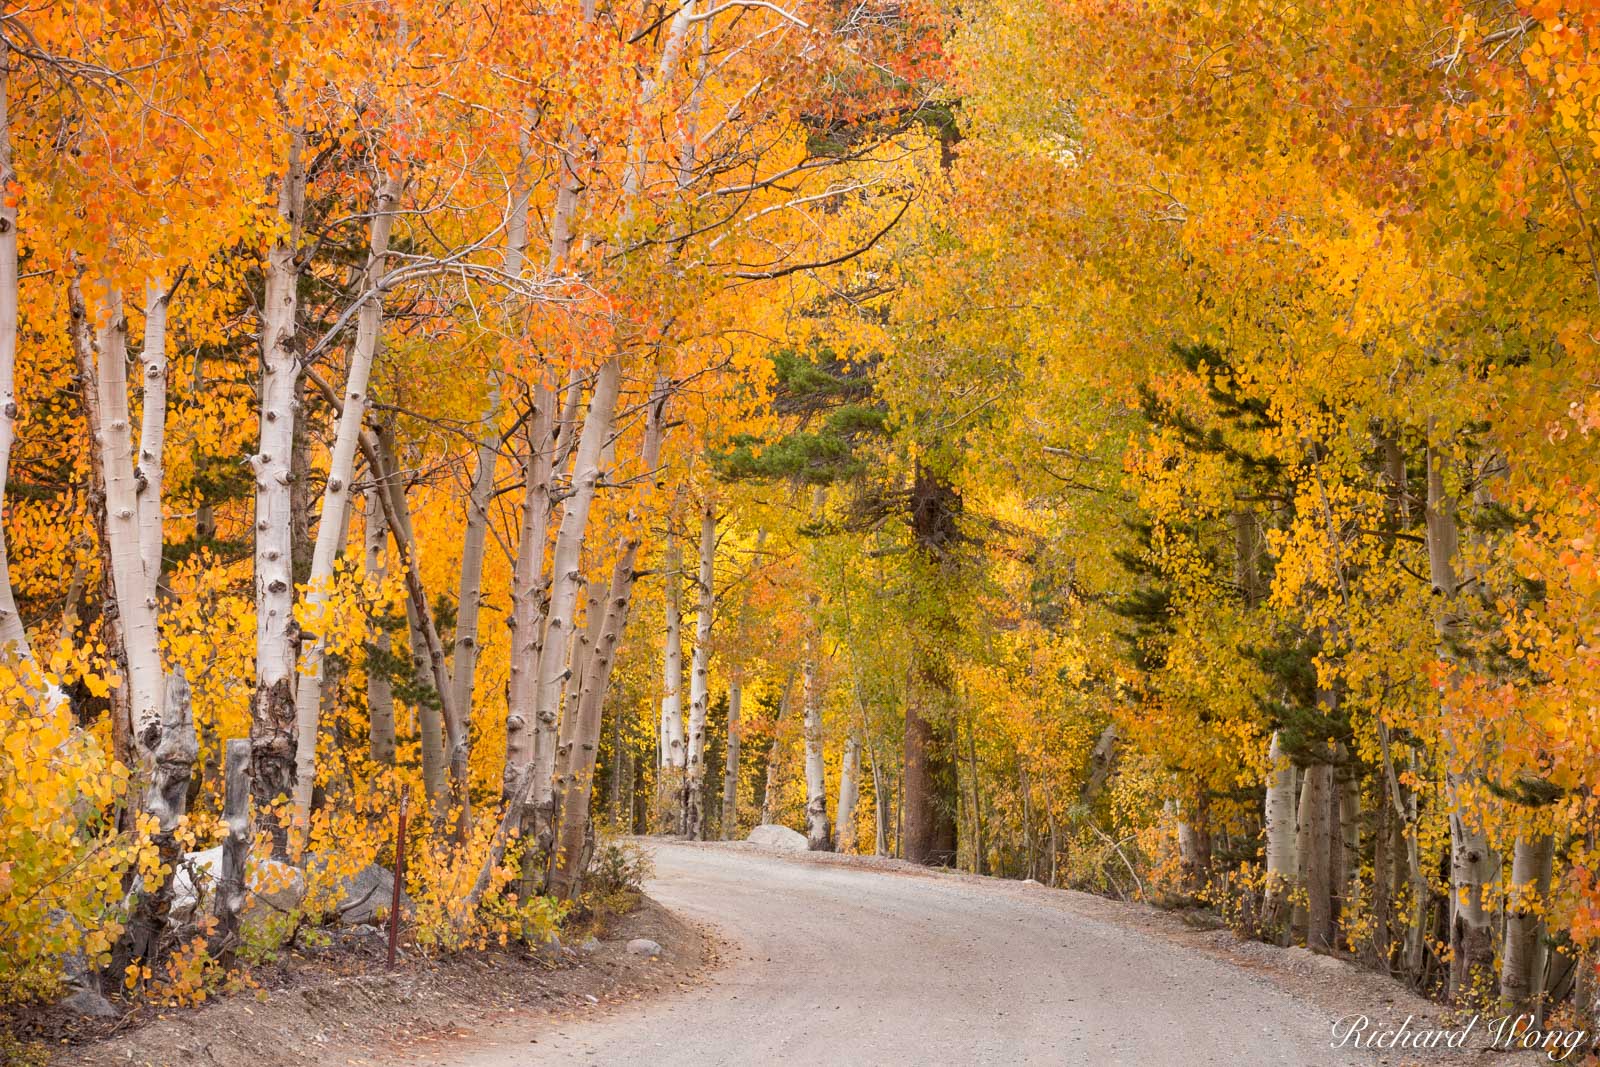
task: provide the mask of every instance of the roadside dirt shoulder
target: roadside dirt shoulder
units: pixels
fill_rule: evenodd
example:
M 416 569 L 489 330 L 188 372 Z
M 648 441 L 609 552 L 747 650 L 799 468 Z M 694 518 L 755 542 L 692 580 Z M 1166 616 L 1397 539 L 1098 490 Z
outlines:
M 718 944 L 709 934 L 645 898 L 632 913 L 611 919 L 587 952 L 575 943 L 541 954 L 495 950 L 466 953 L 436 961 L 411 960 L 389 973 L 376 961 L 373 972 L 344 976 L 321 973 L 313 962 L 261 990 L 236 994 L 190 1010 L 139 1011 L 105 1034 L 64 1034 L 50 1064 L 62 1067 L 174 1067 L 196 1065 L 279 1067 L 421 1064 L 431 1062 L 430 1049 L 447 1046 L 455 1051 L 487 1034 L 532 1041 L 565 1012 L 604 1010 L 695 984 L 721 959 Z M 629 953 L 628 942 L 640 938 L 656 941 L 663 951 L 655 958 Z

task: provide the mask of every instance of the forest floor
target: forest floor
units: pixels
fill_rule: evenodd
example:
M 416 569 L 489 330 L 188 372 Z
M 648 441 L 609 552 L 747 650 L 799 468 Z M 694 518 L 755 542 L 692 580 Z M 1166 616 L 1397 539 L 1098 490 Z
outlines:
M 716 940 L 645 897 L 632 912 L 609 919 L 596 933 L 599 947 L 588 953 L 576 949 L 577 936 L 558 954 L 476 950 L 436 960 L 412 959 L 387 972 L 378 944 L 366 955 L 328 954 L 256 971 L 263 988 L 231 995 L 191 1009 L 143 1010 L 104 1029 L 53 1034 L 58 1045 L 50 1067 L 284 1067 L 371 1065 L 385 1067 L 478 1032 L 539 1029 L 569 1011 L 610 1007 L 684 988 L 719 961 Z M 625 945 L 633 938 L 648 938 L 664 947 L 659 960 L 629 954 Z

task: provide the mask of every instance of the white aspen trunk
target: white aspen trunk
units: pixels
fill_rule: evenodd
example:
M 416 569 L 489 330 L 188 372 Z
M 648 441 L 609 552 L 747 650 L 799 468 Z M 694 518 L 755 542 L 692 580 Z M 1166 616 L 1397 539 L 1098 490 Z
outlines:
M 96 387 L 102 419 L 99 447 L 105 480 L 106 529 L 114 586 L 127 659 L 133 737 L 143 759 L 150 761 L 161 738 L 165 694 L 155 596 L 140 551 L 139 504 L 127 386 L 126 324 L 120 293 L 107 285 L 103 321 L 97 330 L 99 360 Z
M 448 816 L 449 793 L 445 778 L 446 759 L 446 738 L 441 709 L 425 695 L 433 692 L 437 700 L 437 682 L 428 663 L 428 649 L 414 600 L 408 596 L 406 603 L 407 636 L 414 691 L 422 695 L 416 706 L 421 768 L 425 794 L 435 825 L 442 825 Z
M 749 618 L 749 584 L 738 607 L 738 626 L 733 665 L 730 671 L 728 706 L 727 741 L 725 751 L 724 785 L 720 830 L 723 840 L 732 840 L 738 837 L 738 801 L 742 736 L 742 700 L 745 666 L 741 660 L 747 637 Z M 767 535 L 765 528 L 757 528 L 754 556 L 759 560 L 762 555 Z
M 1099 798 L 1115 767 L 1116 762 L 1118 734 L 1116 725 L 1114 721 L 1104 727 L 1091 753 L 1088 777 L 1080 790 L 1080 802 L 1092 806 Z
M 1296 862 L 1296 884 L 1303 892 L 1296 894 L 1292 909 L 1289 926 L 1289 943 L 1303 942 L 1306 936 L 1308 919 L 1307 898 L 1304 890 L 1308 883 L 1307 863 L 1312 853 L 1312 792 L 1314 788 L 1308 768 L 1304 769 L 1296 768 L 1295 780 L 1297 793 L 1295 858 Z
M 552 558 L 550 602 L 536 688 L 536 722 L 532 763 L 533 785 L 532 796 L 536 820 L 544 820 L 536 829 L 537 838 L 547 844 L 553 830 L 548 820 L 552 816 L 557 718 L 563 683 L 567 675 L 566 650 L 575 625 L 574 614 L 581 580 L 580 559 L 591 505 L 601 474 L 599 457 L 609 437 L 620 386 L 620 358 L 613 357 L 600 366 L 575 456 L 571 495 L 565 504 Z
M 714 580 L 717 522 L 714 506 L 708 502 L 702 511 L 699 553 L 697 612 L 694 645 L 691 658 L 690 697 L 686 761 L 685 804 L 686 834 L 692 840 L 705 839 L 704 789 L 704 756 L 709 699 L 709 667 L 711 636 L 715 607 Z
M 882 771 L 878 748 L 873 742 L 870 730 L 864 726 L 868 741 L 868 753 L 874 789 L 874 855 L 889 856 L 890 839 L 889 834 L 889 811 L 890 797 L 886 777 Z
M 517 554 L 512 578 L 510 626 L 511 638 L 508 689 L 507 752 L 503 780 L 503 793 L 509 798 L 532 763 L 538 663 L 543 640 L 544 618 L 542 603 L 546 581 L 545 560 L 550 512 L 549 497 L 556 421 L 554 410 L 557 399 L 553 389 L 542 386 L 536 388 L 528 433 L 530 453 L 525 464 L 523 502 Z
M 1053 805 L 1047 798 L 1045 809 L 1048 836 L 1049 868 L 1047 884 L 1053 888 L 1058 884 L 1058 862 L 1059 840 L 1058 828 Z M 885 854 L 881 848 L 879 854 Z
M 493 493 L 498 453 L 498 424 L 501 384 L 496 373 L 487 407 L 484 430 L 477 452 L 475 470 L 469 494 L 468 511 L 459 576 L 457 617 L 451 670 L 452 704 L 465 724 L 470 724 L 475 688 L 475 672 L 479 648 L 478 636 L 482 591 L 482 575 L 488 532 L 488 506 Z
M 99 442 L 103 439 L 103 421 L 100 410 L 97 359 L 92 327 L 82 294 L 79 274 L 75 272 L 68 283 L 69 339 L 77 367 L 81 407 L 91 445 L 89 449 L 91 486 L 85 502 L 93 514 L 101 578 L 103 609 L 100 624 L 109 664 L 124 679 L 128 678 L 120 615 L 115 605 L 114 568 L 110 555 L 104 489 L 106 479 Z M 128 686 L 124 684 L 111 690 L 109 695 L 112 746 L 115 757 L 130 767 L 137 762 L 132 732 Z
M 1018 784 L 1022 805 L 1022 830 L 1025 858 L 1023 866 L 1025 879 L 1037 881 L 1036 844 L 1034 830 L 1034 815 L 1031 784 L 1027 771 L 1027 765 L 1023 752 L 1019 749 L 1017 753 Z
M 659 769 L 657 783 L 657 805 L 662 831 L 681 835 L 686 829 L 682 790 L 685 782 L 687 762 L 687 743 L 682 707 L 681 579 L 682 559 L 675 532 L 676 505 L 668 510 L 665 553 L 662 568 L 665 636 L 663 658 L 663 694 L 661 702 L 658 741 Z
M 143 374 L 143 406 L 137 466 L 135 476 L 138 486 L 138 515 L 140 554 L 147 580 L 146 597 L 154 602 L 158 597 L 163 566 L 163 521 L 164 433 L 167 404 L 166 394 L 168 365 L 166 350 L 167 321 L 171 294 L 164 281 L 152 280 L 147 286 L 144 340 L 140 358 Z
M 556 276 L 564 267 L 569 254 L 572 237 L 572 223 L 583 181 L 576 168 L 582 136 L 575 121 L 568 123 L 562 143 L 560 157 L 561 174 L 551 218 L 548 270 L 551 276 Z M 581 8 L 582 22 L 587 25 L 593 22 L 598 0 L 583 0 Z
M 388 672 L 388 664 L 384 663 L 376 665 L 369 663 L 367 671 L 367 691 L 369 722 L 369 753 L 374 762 L 392 766 L 395 761 L 396 739 L 392 684 Z M 388 527 L 378 495 L 382 491 L 375 487 L 366 492 L 365 555 L 365 573 L 370 583 L 381 584 L 387 575 Z M 371 644 L 384 661 L 392 652 L 389 631 L 380 626 L 373 635 Z
M 837 852 L 856 852 L 857 835 L 856 830 L 856 809 L 859 797 L 858 777 L 860 762 L 860 740 L 852 733 L 846 741 L 841 764 L 837 809 Z
M 577 171 L 577 152 L 573 146 L 581 137 L 575 124 L 568 126 L 566 144 L 561 153 L 562 178 L 558 186 L 556 198 L 551 217 L 548 268 L 551 277 L 557 276 L 566 264 L 572 241 L 572 224 L 581 187 L 581 181 Z
M 807 789 L 806 819 L 808 847 L 814 851 L 831 851 L 833 847 L 827 810 L 825 771 L 821 711 L 816 692 L 815 638 L 808 638 L 802 665 L 802 709 L 804 724 L 805 774 Z
M 645 79 L 640 92 L 638 108 L 641 113 L 652 105 L 674 75 L 682 53 L 688 31 L 696 14 L 697 0 L 685 0 L 668 25 L 657 70 L 654 76 Z M 635 139 L 631 138 L 622 182 L 624 207 L 623 217 L 625 221 L 631 219 L 632 207 L 639 194 L 644 161 Z
M 725 761 L 722 808 L 720 829 L 722 840 L 735 840 L 738 836 L 738 798 L 739 770 L 742 742 L 741 725 L 743 684 L 742 679 L 742 670 L 736 668 L 729 682 L 727 739 L 725 751 Z
M 819 596 L 813 593 L 808 596 L 808 622 L 814 631 L 806 637 L 802 652 L 801 689 L 807 799 L 806 812 L 808 847 L 814 851 L 832 851 L 833 845 L 827 811 L 825 770 L 821 712 L 816 693 L 816 661 L 820 645 Z M 813 492 L 811 511 L 812 521 L 818 521 L 824 513 L 826 502 L 826 488 L 818 485 Z
M 605 590 L 601 590 L 600 583 L 584 579 L 584 629 L 580 632 L 575 631 L 569 655 L 569 676 L 564 684 L 561 705 L 562 710 L 558 734 L 557 781 L 557 794 L 561 792 L 560 776 L 567 773 L 565 754 L 570 750 L 577 719 L 575 711 L 585 686 L 588 672 L 593 662 L 605 621 Z M 611 469 L 610 464 L 605 462 L 602 469 Z
M 10 455 L 15 440 L 18 411 L 15 393 L 15 358 L 19 323 L 18 220 L 15 197 L 0 195 L 0 514 L 4 514 Z M 9 556 L 4 531 L 0 526 L 0 652 L 23 661 L 32 661 L 32 652 L 15 600 L 9 576 Z M 0 189 L 12 189 L 17 179 L 12 160 L 8 104 L 8 85 L 12 54 L 8 45 L 0 40 Z
M 157 880 L 149 878 L 135 898 L 127 926 L 113 954 L 114 973 L 155 957 L 170 909 L 173 878 L 183 851 L 175 833 L 183 820 L 197 749 L 189 686 L 180 672 L 169 681 L 162 668 L 156 584 L 160 571 L 160 526 L 157 518 L 153 559 L 142 557 L 141 504 L 160 513 L 159 479 L 143 503 L 135 467 L 127 376 L 126 324 L 120 294 L 108 281 L 102 324 L 98 330 L 98 363 L 95 384 L 99 412 L 98 431 L 99 469 L 104 480 L 107 547 L 128 674 L 133 739 L 147 786 L 141 807 L 156 823 L 153 838 L 164 872 Z M 164 387 L 147 393 L 143 439 L 149 443 L 154 466 L 159 472 L 165 413 Z M 164 326 L 158 322 L 148 357 L 164 370 Z M 153 301 L 165 316 L 164 293 Z
M 1468 772 L 1445 771 L 1446 796 L 1450 804 L 1452 908 L 1450 928 L 1451 961 L 1450 994 L 1455 997 L 1485 979 L 1493 964 L 1493 933 L 1484 893 L 1493 874 L 1493 858 L 1487 837 L 1475 817 L 1464 805 Z M 1436 450 L 1431 419 L 1426 459 L 1427 475 L 1426 532 L 1432 590 L 1436 605 L 1435 624 L 1439 658 L 1449 663 L 1454 657 L 1450 644 L 1457 626 L 1456 602 L 1458 583 L 1459 536 L 1456 503 L 1444 485 L 1442 457 Z M 1453 738 L 1447 726 L 1442 732 L 1442 741 L 1452 762 L 1456 753 Z
M 967 731 L 967 750 L 971 797 L 972 822 L 974 830 L 973 839 L 974 873 L 987 876 L 990 872 L 990 859 L 987 841 L 986 816 L 986 806 L 982 791 L 975 742 L 975 728 L 970 718 L 966 721 Z
M 537 717 L 532 765 L 535 820 L 545 819 L 545 828 L 535 830 L 541 841 L 548 835 L 553 806 L 556 719 L 562 694 L 561 682 L 573 670 L 566 660 L 566 647 L 573 645 L 573 614 L 581 578 L 579 567 L 584 530 L 597 476 L 596 455 L 605 447 L 620 379 L 620 362 L 615 356 L 601 368 L 575 462 L 572 496 L 564 511 L 551 566 L 552 597 L 540 654 L 536 701 Z M 571 245 L 571 224 L 581 183 L 575 169 L 577 136 L 575 126 L 569 127 L 563 149 L 563 173 L 553 217 L 550 268 L 552 275 L 562 267 Z M 675 58 L 689 23 L 681 11 L 673 20 L 664 50 L 663 70 L 669 70 L 667 54 Z M 620 216 L 629 220 L 638 191 L 637 171 L 630 152 Z M 595 0 L 585 0 L 582 9 L 584 23 L 594 20 Z M 569 389 L 569 422 L 575 412 L 578 391 L 576 381 Z M 660 88 L 647 81 L 640 97 L 646 104 Z M 591 447 L 590 433 L 599 413 L 604 423 Z M 610 374 L 608 402 L 600 404 Z
M 1338 779 L 1338 822 L 1340 833 L 1340 878 L 1336 891 L 1339 897 L 1341 925 L 1348 930 L 1356 924 L 1362 859 L 1360 826 L 1361 814 L 1361 791 L 1360 782 L 1353 769 L 1348 769 Z M 1348 755 L 1342 743 L 1340 749 L 1341 756 Z
M 1296 798 L 1294 784 L 1294 767 L 1282 750 L 1279 731 L 1274 731 L 1269 746 L 1266 796 L 1264 816 L 1266 839 L 1266 884 L 1263 908 L 1263 927 L 1269 930 L 1282 920 L 1287 899 L 1296 879 Z
M 598 581 L 582 580 L 585 625 L 581 631 L 575 628 L 569 643 L 567 676 L 562 687 L 554 764 L 552 824 L 557 830 L 557 840 L 567 824 L 561 805 L 582 756 L 580 741 L 583 729 L 580 707 L 588 673 L 596 658 L 608 620 L 607 606 L 617 579 L 616 564 L 627 550 L 630 537 L 620 538 L 613 562 L 612 582 L 604 591 Z M 602 469 L 613 469 L 614 456 L 608 448 L 602 455 Z
M 579 703 L 579 714 L 589 724 L 579 740 L 578 765 L 564 785 L 580 792 L 563 794 L 563 823 L 550 831 L 550 870 L 547 882 L 557 894 L 574 895 L 586 861 L 582 847 L 594 777 L 594 754 L 597 750 L 603 703 L 611 678 L 611 667 L 627 621 L 627 610 L 638 575 L 633 569 L 638 550 L 638 537 L 626 537 L 611 578 L 619 594 L 606 599 L 606 619 L 598 645 L 594 679 Z M 504 814 L 474 884 L 467 895 L 467 913 L 482 897 L 505 852 L 513 829 L 522 825 L 540 779 L 530 762 L 508 795 Z M 654 471 L 661 446 L 669 382 L 662 377 L 651 395 L 650 417 L 646 422 L 643 455 L 654 486 Z M 602 438 L 609 432 L 592 419 L 584 424 L 584 441 L 578 451 L 590 454 L 590 428 Z M 522 881 L 531 881 L 525 858 Z M 590 404 L 590 417 L 598 413 Z M 548 801 L 554 810 L 554 796 Z
M 1291 941 L 1303 940 L 1310 949 L 1328 949 L 1331 944 L 1331 906 L 1332 902 L 1329 865 L 1331 851 L 1328 841 L 1333 793 L 1333 769 L 1325 763 L 1314 763 L 1299 773 L 1299 805 L 1295 807 L 1298 819 L 1294 857 L 1298 866 L 1296 878 L 1305 896 L 1295 902 L 1291 928 Z
M 1411 921 L 1406 932 L 1404 951 L 1404 971 L 1408 975 L 1418 979 L 1423 974 L 1428 946 L 1433 934 L 1427 927 L 1433 901 L 1433 894 L 1429 877 L 1423 866 L 1419 836 L 1420 797 L 1414 789 L 1406 801 L 1403 822 L 1411 829 L 1405 836 L 1409 872 L 1412 886 Z M 1414 774 L 1419 771 L 1420 758 L 1413 749 L 1411 763 Z
M 227 829 L 223 841 L 213 909 L 217 922 L 213 943 L 216 956 L 225 967 L 231 965 L 239 938 L 239 923 L 248 895 L 246 870 L 253 837 L 253 828 L 250 816 L 249 772 L 250 742 L 246 739 L 230 739 L 225 742 L 223 822 Z
M 397 556 L 405 577 L 412 653 L 419 686 L 437 694 L 437 707 L 427 703 L 418 709 L 421 728 L 425 781 L 435 782 L 428 769 L 443 764 L 450 769 L 450 795 L 441 787 L 430 793 L 436 819 L 444 816 L 452 799 L 458 806 L 460 816 L 455 829 L 460 837 L 470 822 L 470 797 L 468 789 L 466 737 L 458 714 L 452 707 L 446 658 L 423 583 L 405 487 L 398 475 L 396 452 L 390 428 L 382 427 L 377 434 L 363 433 L 363 446 L 371 466 L 383 472 L 378 480 L 385 491 L 382 496 Z
M 259 450 L 250 462 L 256 479 L 255 517 L 256 683 L 251 729 L 252 755 L 252 789 L 257 816 L 272 836 L 274 858 L 288 855 L 288 833 L 268 814 L 276 799 L 293 794 L 295 769 L 294 698 L 295 645 L 291 469 L 299 404 L 300 364 L 295 343 L 299 270 L 296 261 L 303 219 L 306 175 L 303 159 L 305 135 L 297 129 L 292 133 L 286 169 L 280 180 L 277 209 L 284 233 L 271 244 L 267 259 L 260 342 L 263 369 L 260 393 Z
M 779 769 L 779 730 L 789 709 L 795 680 L 795 672 L 791 671 L 785 682 L 773 724 L 774 738 L 768 753 L 762 804 L 757 824 L 763 825 L 771 823 L 775 808 L 773 801 Z
M 1201 893 L 1210 881 L 1212 844 L 1209 794 L 1203 784 L 1198 784 L 1191 795 L 1194 799 L 1177 802 L 1174 806 L 1179 818 L 1179 843 L 1187 885 L 1192 892 Z
M 1166 806 L 1176 823 L 1179 856 L 1184 873 L 1185 886 L 1192 890 L 1196 887 L 1200 856 L 1200 849 L 1196 828 L 1186 816 L 1185 808 L 1176 798 L 1168 800 Z
M 585 848 L 604 706 L 617 651 L 628 619 L 632 593 L 638 576 L 635 565 L 642 538 L 634 531 L 622 537 L 603 608 L 603 622 L 598 626 L 584 685 L 578 694 L 568 749 L 563 755 L 564 769 L 559 807 L 560 821 L 552 858 L 549 890 L 562 899 L 575 898 L 587 861 Z M 627 520 L 630 527 L 637 530 L 653 484 L 665 431 L 665 405 L 668 395 L 668 381 L 662 377 L 654 386 L 641 452 L 642 464 L 650 480 L 636 498 Z
M 382 293 L 370 296 L 359 310 L 356 339 L 353 347 L 331 456 L 305 597 L 308 617 L 316 621 L 317 632 L 302 644 L 296 691 L 296 771 L 293 798 L 293 818 L 301 848 L 309 828 L 310 808 L 316 776 L 316 756 L 329 619 L 323 617 L 329 609 L 336 560 L 343 543 L 356 453 L 366 409 L 368 383 L 382 334 Z M 384 273 L 395 208 L 401 193 L 403 178 L 397 175 L 389 178 L 378 194 L 370 226 L 369 250 L 365 272 L 359 284 L 362 293 L 372 290 Z
M 583 388 L 583 378 L 575 369 L 569 374 L 569 378 L 563 389 L 560 410 L 555 424 L 551 465 L 551 477 L 558 480 L 565 474 L 578 437 L 578 414 L 581 407 Z M 556 484 L 552 482 L 552 497 L 556 495 Z
M 875 830 L 874 853 L 880 855 L 888 855 L 888 830 L 887 787 L 882 773 L 878 747 L 874 741 L 873 732 L 862 693 L 862 679 L 855 649 L 852 645 L 851 653 L 852 675 L 852 693 L 859 721 L 859 737 L 864 738 L 873 781 L 874 826 Z M 848 602 L 846 599 L 846 623 L 849 628 Z
M 581 577 L 578 569 L 582 544 L 595 478 L 589 476 L 587 488 L 580 488 L 588 472 L 596 470 L 595 455 L 584 456 L 597 410 L 603 409 L 605 424 L 593 446 L 597 453 L 606 446 L 620 375 L 620 358 L 612 357 L 600 370 L 573 475 L 572 501 L 565 507 L 552 562 L 552 594 L 540 656 L 536 698 L 537 718 L 532 765 L 534 820 L 545 819 L 545 828 L 535 832 L 543 841 L 552 829 L 556 718 L 562 694 L 561 679 L 570 676 L 571 666 L 564 662 L 564 646 L 572 645 L 573 613 Z M 571 245 L 571 224 L 581 184 L 576 173 L 576 130 L 570 126 L 563 150 L 563 174 L 553 218 L 550 268 L 553 275 L 562 267 Z M 675 58 L 689 23 L 681 11 L 673 20 L 664 50 L 662 70 L 669 70 L 668 53 Z M 630 147 L 621 214 L 623 221 L 630 219 L 638 191 L 637 169 L 633 167 Z M 569 422 L 575 413 L 578 390 L 576 380 L 569 388 Z M 593 0 L 585 0 L 582 9 L 585 24 L 593 21 L 596 5 Z M 612 376 L 609 404 L 598 404 L 608 373 Z M 640 97 L 647 103 L 660 87 L 647 81 Z M 564 457 L 556 463 L 557 470 L 564 464 Z
M 1505 944 L 1500 977 L 1500 994 L 1506 1008 L 1516 1014 L 1537 1008 L 1536 999 L 1543 990 L 1544 956 L 1544 924 L 1541 912 L 1549 895 L 1553 856 L 1553 837 L 1547 833 L 1523 833 L 1517 839 L 1513 855 L 1510 897 L 1507 902 Z
M 1333 946 L 1331 859 L 1334 851 L 1332 817 L 1336 800 L 1333 794 L 1333 769 L 1330 764 L 1318 763 L 1306 768 L 1301 820 L 1306 832 L 1307 851 L 1303 859 L 1307 900 L 1306 946 L 1314 950 L 1331 951 Z
M 694 84 L 682 109 L 682 129 L 677 180 L 678 190 L 687 189 L 694 181 L 697 167 L 699 127 L 699 120 L 707 78 L 712 58 L 712 19 L 701 22 L 701 37 Z
M 135 896 L 122 936 L 112 954 L 111 974 L 124 974 L 129 966 L 156 959 L 168 921 L 175 875 L 183 855 L 183 845 L 176 835 L 186 812 L 188 790 L 198 749 L 189 686 L 181 671 L 175 671 L 163 694 L 164 706 L 149 738 L 154 744 L 145 755 L 147 780 L 141 808 L 156 824 L 152 839 L 163 870 L 155 879 L 147 875 L 143 887 Z
M 456 708 L 466 727 L 470 728 L 475 695 L 475 673 L 479 652 L 479 625 L 482 585 L 482 572 L 489 527 L 488 507 L 494 491 L 494 482 L 499 453 L 499 420 L 504 384 L 499 371 L 493 371 L 469 498 L 468 517 L 461 560 L 451 674 L 452 706 Z M 504 270 L 508 277 L 520 278 L 524 272 L 526 256 L 528 196 L 524 162 L 520 160 L 510 192 L 510 203 L 506 223 Z
M 557 785 L 559 822 L 552 851 L 549 891 L 561 899 L 574 899 L 586 863 L 585 850 L 595 762 L 597 756 L 604 695 L 626 618 L 640 538 L 632 534 L 624 540 L 615 563 L 593 657 L 592 677 L 576 696 L 576 706 L 569 710 L 571 738 L 560 755 L 564 767 Z
M 664 770 L 683 770 L 687 764 L 687 757 L 682 708 L 681 579 L 682 560 L 677 541 L 669 520 L 663 572 L 665 586 L 664 607 L 666 633 L 663 672 L 663 697 L 661 705 L 661 763 Z

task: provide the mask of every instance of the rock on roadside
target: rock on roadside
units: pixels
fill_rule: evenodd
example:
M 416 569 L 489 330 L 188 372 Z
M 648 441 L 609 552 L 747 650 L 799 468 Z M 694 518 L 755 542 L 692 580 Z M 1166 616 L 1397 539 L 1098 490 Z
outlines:
M 660 955 L 663 947 L 655 941 L 643 938 L 637 938 L 629 941 L 626 947 L 630 954 L 649 957 L 655 957 Z
M 59 1006 L 81 1016 L 97 1018 L 118 1018 L 121 1013 L 101 994 L 91 989 L 82 989 L 58 1001 Z
M 247 913 L 258 905 L 266 905 L 269 911 L 288 912 L 298 906 L 306 892 L 306 881 L 302 872 L 289 864 L 273 860 L 255 860 L 249 866 L 246 878 L 251 895 L 245 909 Z M 222 847 L 218 847 L 184 855 L 173 878 L 173 899 L 169 916 L 175 921 L 185 921 L 193 917 L 204 898 L 213 892 L 222 865 Z
M 755 827 L 748 836 L 747 841 L 761 845 L 796 851 L 806 851 L 808 847 L 807 838 L 798 832 L 785 826 L 774 824 L 763 824 Z
M 346 925 L 363 925 L 375 923 L 380 915 L 387 915 L 393 902 L 394 882 L 393 871 L 378 864 L 370 864 L 345 881 L 342 887 L 341 899 L 335 910 L 338 920 Z M 402 918 L 411 907 L 410 898 L 402 891 L 400 901 Z

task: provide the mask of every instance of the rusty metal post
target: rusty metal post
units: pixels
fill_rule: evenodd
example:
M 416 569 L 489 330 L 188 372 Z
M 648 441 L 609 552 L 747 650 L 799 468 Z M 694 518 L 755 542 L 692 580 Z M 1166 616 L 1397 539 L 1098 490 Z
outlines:
M 389 920 L 387 955 L 387 967 L 392 970 L 395 966 L 401 913 L 401 902 L 403 881 L 405 866 L 405 836 L 409 791 L 401 793 L 398 817 L 392 899 Z

